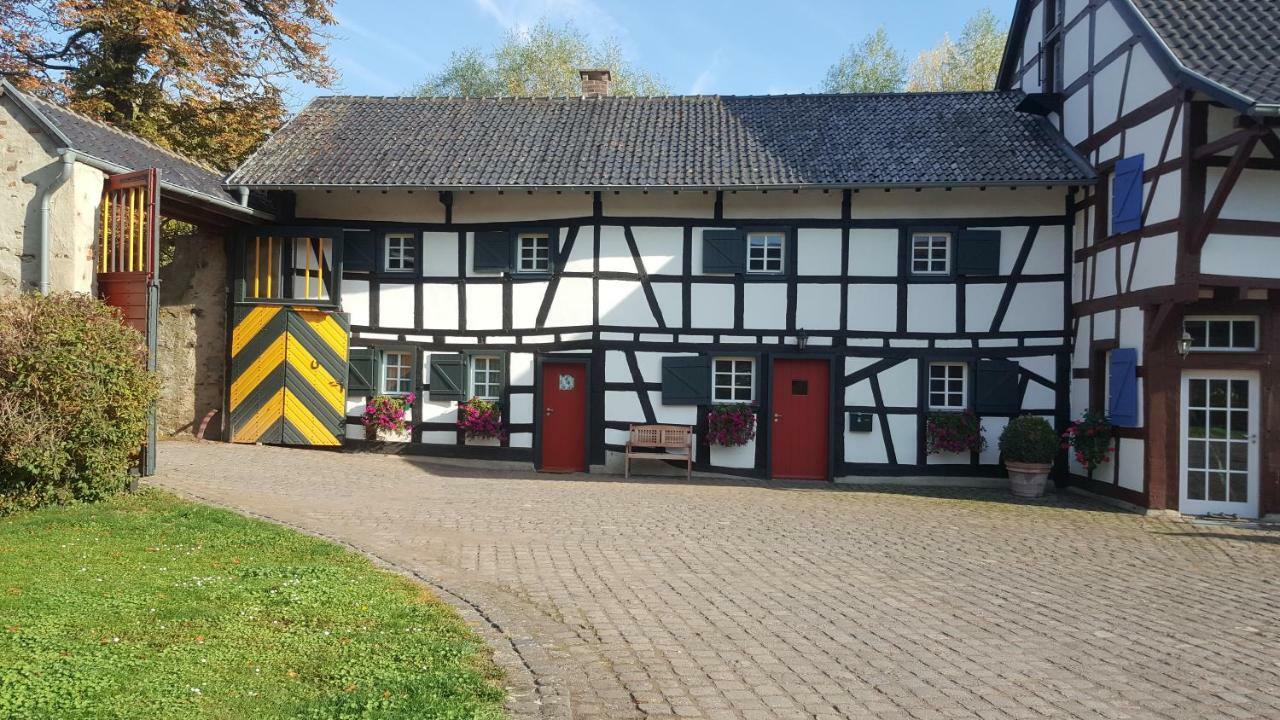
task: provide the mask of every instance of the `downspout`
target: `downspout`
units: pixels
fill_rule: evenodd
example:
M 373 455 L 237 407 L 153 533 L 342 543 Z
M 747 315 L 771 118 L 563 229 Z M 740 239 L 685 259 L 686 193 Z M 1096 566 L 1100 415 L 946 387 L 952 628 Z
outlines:
M 38 292 L 43 295 L 48 295 L 51 289 L 50 274 L 51 257 L 50 242 L 50 224 L 52 197 L 55 191 L 63 185 L 72 175 L 77 155 L 76 151 L 69 148 L 61 148 L 57 151 L 62 159 L 58 173 L 49 184 L 38 185 L 40 200 L 39 243 L 39 269 Z

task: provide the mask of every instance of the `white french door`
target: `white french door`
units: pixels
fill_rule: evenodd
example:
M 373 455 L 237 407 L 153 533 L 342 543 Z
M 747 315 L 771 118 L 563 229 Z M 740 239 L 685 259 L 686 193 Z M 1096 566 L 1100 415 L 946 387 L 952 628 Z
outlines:
M 1187 515 L 1226 514 L 1252 518 L 1258 516 L 1258 452 L 1260 379 L 1255 371 L 1186 371 L 1182 378 L 1181 488 L 1180 511 Z

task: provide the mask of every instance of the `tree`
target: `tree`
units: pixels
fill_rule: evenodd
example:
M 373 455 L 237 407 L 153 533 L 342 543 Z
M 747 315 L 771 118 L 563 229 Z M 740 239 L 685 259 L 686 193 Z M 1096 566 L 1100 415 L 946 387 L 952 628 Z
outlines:
M 851 45 L 847 52 L 828 70 L 824 86 L 824 92 L 897 92 L 902 90 L 906 79 L 906 63 L 904 57 L 892 45 L 884 28 L 880 27 L 857 44 Z
M 1007 31 L 990 9 L 983 9 L 967 21 L 962 30 L 958 42 L 954 44 L 946 34 L 940 43 L 931 49 L 922 51 L 912 64 L 906 90 L 915 92 L 924 91 L 989 90 L 994 88 L 1004 48 Z
M 656 76 L 635 68 L 623 58 L 620 47 L 612 40 L 594 44 L 572 24 L 554 25 L 544 19 L 525 32 L 510 31 L 495 49 L 487 53 L 477 48 L 470 48 L 454 53 L 443 71 L 430 77 L 413 91 L 420 96 L 569 96 L 581 94 L 578 70 L 585 68 L 608 68 L 612 77 L 611 93 L 615 95 L 665 95 L 668 91 L 664 82 Z
M 284 121 L 286 109 L 280 84 L 286 78 L 326 87 L 337 77 L 326 57 L 323 27 L 335 23 L 327 0 L 0 0 L 0 72 L 21 87 L 183 154 L 224 169 L 232 167 Z

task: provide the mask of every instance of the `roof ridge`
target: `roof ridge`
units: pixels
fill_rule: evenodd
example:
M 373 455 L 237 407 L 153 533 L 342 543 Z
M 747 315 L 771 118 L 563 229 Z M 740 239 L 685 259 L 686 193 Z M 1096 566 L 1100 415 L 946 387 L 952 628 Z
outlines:
M 500 102 L 574 100 L 586 102 L 649 100 L 720 99 L 730 98 L 741 99 L 823 98 L 866 97 L 871 98 L 894 97 L 912 98 L 916 97 L 1002 95 L 1022 92 L 1018 90 L 940 90 L 936 91 L 831 93 L 723 94 L 685 94 L 628 96 L 526 95 L 494 96 L 443 96 L 334 94 L 313 96 L 312 102 L 328 100 L 347 101 L 359 100 L 397 102 L 444 102 L 491 101 Z
M 144 144 L 153 149 L 177 159 L 213 173 L 220 178 L 226 177 L 227 173 L 206 163 L 187 156 L 165 147 L 134 133 L 124 130 L 102 120 L 87 115 L 67 107 L 57 105 L 46 99 L 27 93 L 23 93 L 24 97 L 38 104 L 52 108 L 57 111 L 65 112 L 79 119 L 119 135 Z

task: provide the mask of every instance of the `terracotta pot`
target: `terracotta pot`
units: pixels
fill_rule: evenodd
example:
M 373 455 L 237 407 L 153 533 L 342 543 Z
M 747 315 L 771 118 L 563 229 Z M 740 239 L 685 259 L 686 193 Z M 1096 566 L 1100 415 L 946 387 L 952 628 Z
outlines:
M 1047 484 L 1048 476 L 1052 468 L 1051 464 L 1025 463 L 1006 461 L 1005 465 L 1010 478 L 1012 494 L 1018 497 L 1036 498 L 1044 495 Z

